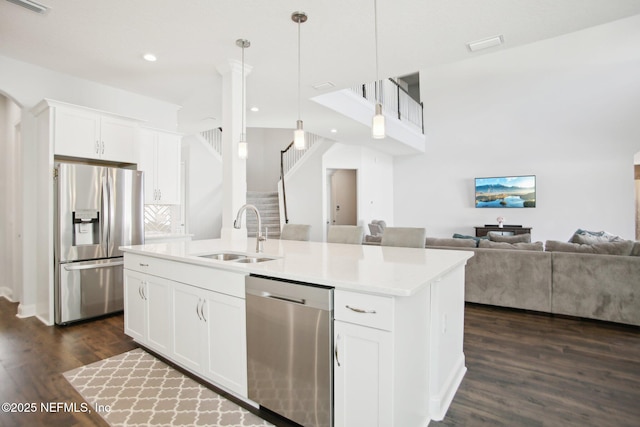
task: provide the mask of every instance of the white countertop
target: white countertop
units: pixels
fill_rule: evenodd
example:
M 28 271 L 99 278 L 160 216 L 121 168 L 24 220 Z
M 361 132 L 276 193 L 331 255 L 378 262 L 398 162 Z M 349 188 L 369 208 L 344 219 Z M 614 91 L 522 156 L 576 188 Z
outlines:
M 181 233 L 159 232 L 145 232 L 145 242 L 151 243 L 155 240 L 170 239 L 188 239 L 194 236 L 193 234 Z
M 226 252 L 240 253 L 255 256 L 255 238 L 235 240 L 216 239 L 126 246 L 120 248 L 125 252 L 192 264 L 323 285 L 332 286 L 339 289 L 393 296 L 410 296 L 427 286 L 435 279 L 463 264 L 473 255 L 472 251 L 406 248 L 279 240 L 275 239 L 264 241 L 264 251 L 260 256 L 276 258 L 272 261 L 252 264 L 247 264 L 203 258 L 198 255 Z

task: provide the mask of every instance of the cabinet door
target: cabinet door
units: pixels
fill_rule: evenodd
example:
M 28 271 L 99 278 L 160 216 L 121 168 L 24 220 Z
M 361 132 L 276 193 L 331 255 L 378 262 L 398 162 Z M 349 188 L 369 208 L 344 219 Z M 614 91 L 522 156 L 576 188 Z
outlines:
M 58 107 L 55 109 L 54 132 L 54 151 L 55 155 L 69 156 L 82 158 L 99 159 L 101 150 L 100 133 L 100 116 L 94 113 Z
M 180 204 L 180 167 L 181 145 L 181 137 L 178 135 L 159 132 L 157 140 L 156 153 L 157 158 L 156 163 L 157 168 L 156 173 L 156 184 L 159 195 L 159 202 L 163 204 Z
M 191 286 L 174 283 L 173 290 L 173 310 L 171 323 L 173 340 L 172 353 L 175 360 L 186 367 L 198 372 L 203 370 L 202 366 L 204 358 L 202 349 L 207 348 L 203 342 L 204 337 L 203 314 L 202 312 L 204 301 L 202 297 L 203 292 Z
M 120 119 L 108 117 L 102 117 L 100 126 L 101 144 L 101 159 L 111 161 L 130 163 L 135 163 L 137 129 L 133 123 Z
M 339 321 L 334 321 L 334 343 L 335 347 L 334 370 L 334 395 L 335 427 L 366 426 L 392 426 L 393 422 L 392 345 L 391 332 L 389 332 Z
M 171 292 L 172 282 L 165 279 L 149 276 L 145 281 L 145 287 L 144 294 L 147 304 L 147 316 L 146 320 L 147 326 L 147 344 L 152 348 L 165 355 L 169 355 L 171 342 Z
M 207 357 L 204 375 L 213 382 L 222 385 L 244 397 L 248 397 L 247 386 L 246 330 L 245 300 L 240 298 L 230 296 L 213 292 L 207 292 L 205 298 L 204 315 L 207 338 L 205 341 L 208 347 L 206 353 Z
M 156 137 L 155 132 L 146 129 L 142 129 L 139 134 L 140 136 L 138 145 L 137 168 L 144 172 L 144 184 L 145 204 L 152 204 L 156 202 L 157 190 L 155 179 L 156 163 L 155 146 L 156 148 Z
M 131 337 L 138 342 L 145 343 L 146 305 L 143 294 L 144 280 L 145 275 L 125 269 L 124 272 L 124 328 L 125 334 Z

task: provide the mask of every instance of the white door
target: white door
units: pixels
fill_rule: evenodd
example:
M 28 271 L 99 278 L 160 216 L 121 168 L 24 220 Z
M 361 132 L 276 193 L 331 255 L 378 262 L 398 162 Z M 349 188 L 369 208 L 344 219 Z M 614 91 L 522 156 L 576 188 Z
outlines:
M 101 144 L 101 159 L 110 161 L 114 161 L 128 163 L 135 163 L 135 148 L 137 132 L 136 128 L 132 123 L 127 121 L 109 117 L 102 117 L 100 126 Z
M 181 145 L 181 137 L 178 135 L 158 132 L 156 152 L 157 158 L 156 165 L 157 169 L 156 176 L 156 183 L 159 193 L 159 202 L 163 204 L 180 204 L 180 167 Z
M 69 156 L 82 158 L 99 159 L 101 155 L 100 126 L 100 116 L 94 113 L 57 107 L 54 111 L 55 116 L 54 123 L 54 151 L 55 155 Z
M 147 342 L 150 347 L 164 354 L 169 354 L 171 345 L 171 334 L 172 330 L 171 325 L 171 296 L 172 282 L 168 280 L 152 276 L 146 279 L 146 288 L 144 293 L 147 303 Z
M 393 426 L 393 420 L 392 345 L 390 332 L 339 321 L 334 321 L 334 391 L 335 427 L 368 426 Z
M 226 387 L 242 396 L 247 397 L 246 321 L 245 314 L 245 300 L 243 299 L 213 292 L 207 292 L 204 305 L 204 316 L 206 325 L 207 337 L 205 341 L 208 345 L 207 351 L 208 357 L 205 375 L 212 381 Z
M 181 284 L 176 282 L 173 287 L 173 300 L 171 330 L 173 342 L 172 351 L 173 358 L 179 363 L 195 371 L 202 372 L 202 366 L 204 358 L 203 353 L 204 346 L 202 342 L 204 335 L 204 322 L 202 313 L 204 301 L 202 297 L 202 292 L 191 286 Z
M 138 146 L 137 169 L 144 172 L 144 194 L 145 204 L 152 204 L 156 202 L 157 189 L 155 180 L 156 162 L 155 148 L 156 146 L 156 137 L 155 132 L 144 129 L 140 131 L 140 136 Z
M 135 340 L 142 343 L 146 343 L 146 337 L 145 333 L 146 325 L 146 302 L 143 295 L 144 281 L 147 275 L 125 269 L 124 272 L 124 329 L 126 334 Z

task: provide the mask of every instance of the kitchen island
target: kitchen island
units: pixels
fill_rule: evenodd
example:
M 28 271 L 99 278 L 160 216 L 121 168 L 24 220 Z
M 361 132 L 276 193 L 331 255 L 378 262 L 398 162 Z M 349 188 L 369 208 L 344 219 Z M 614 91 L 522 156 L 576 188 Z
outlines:
M 255 254 L 255 239 L 227 240 L 218 239 L 122 247 L 125 254 L 125 332 L 141 344 L 251 404 L 247 392 L 247 363 L 245 297 L 245 276 L 251 275 L 332 287 L 334 291 L 333 351 L 334 426 L 376 425 L 409 427 L 427 425 L 429 421 L 442 419 L 466 371 L 463 350 L 464 302 L 464 266 L 471 252 L 275 240 L 265 241 L 263 254 Z M 210 255 L 222 253 L 240 257 L 248 255 L 247 261 L 212 259 Z M 257 256 L 268 259 L 260 262 L 250 259 Z

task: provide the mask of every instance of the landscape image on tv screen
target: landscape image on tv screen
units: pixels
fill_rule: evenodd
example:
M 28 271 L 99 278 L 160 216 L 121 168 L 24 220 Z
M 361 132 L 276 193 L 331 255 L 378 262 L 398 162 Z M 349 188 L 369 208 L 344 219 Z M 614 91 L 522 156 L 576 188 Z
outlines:
M 495 177 L 485 178 L 475 178 L 475 204 L 477 208 L 532 208 L 536 206 L 536 188 L 534 175 L 526 176 Z

